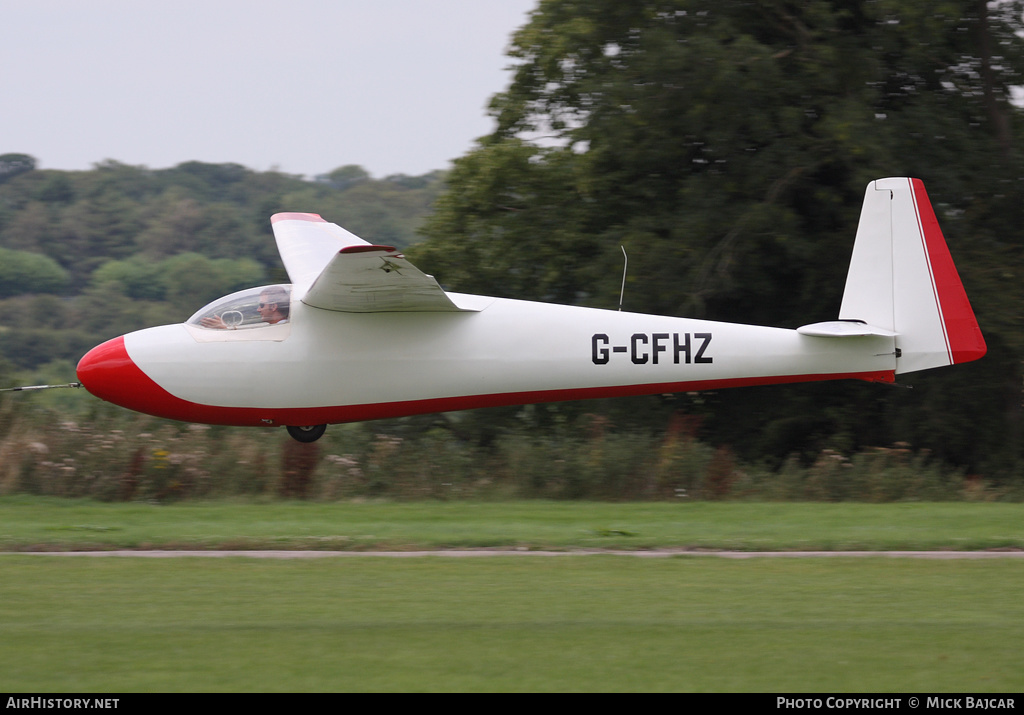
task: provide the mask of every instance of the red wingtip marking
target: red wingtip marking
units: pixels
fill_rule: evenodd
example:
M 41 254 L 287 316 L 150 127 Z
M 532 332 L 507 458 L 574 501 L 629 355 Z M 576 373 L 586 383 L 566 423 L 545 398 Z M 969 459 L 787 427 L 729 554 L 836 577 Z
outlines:
M 986 354 L 987 347 L 946 243 L 922 181 L 918 179 L 912 179 L 912 186 L 931 267 L 937 298 L 943 318 L 952 362 L 959 363 L 977 360 Z
M 285 213 L 278 213 L 272 216 L 271 219 L 272 224 L 282 221 L 289 220 L 296 220 L 314 222 L 322 222 L 326 223 L 327 221 L 317 214 L 309 213 L 283 212 Z
M 383 245 L 353 245 L 341 248 L 339 252 L 347 254 L 351 253 L 374 252 L 392 252 L 397 251 L 395 247 Z

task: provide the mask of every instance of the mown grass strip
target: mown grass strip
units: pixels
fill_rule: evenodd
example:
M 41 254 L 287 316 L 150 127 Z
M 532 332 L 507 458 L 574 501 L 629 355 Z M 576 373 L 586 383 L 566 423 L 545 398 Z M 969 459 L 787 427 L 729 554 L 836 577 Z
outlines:
M 290 560 L 220 559 L 74 559 L 28 555 L 0 555 L 0 692 L 497 691 L 1018 692 L 1024 687 L 1019 645 L 1024 635 L 1024 565 L 1016 561 L 930 561 L 914 559 L 753 559 L 741 561 L 687 557 L 640 559 L 617 556 L 462 559 L 445 557 Z
M 1024 548 L 1024 503 L 911 503 L 877 504 L 839 503 L 614 503 L 530 501 L 499 502 L 265 502 L 186 502 L 168 505 L 117 503 L 18 496 L 0 498 L 0 550 L 109 549 L 119 548 L 380 550 L 467 548 L 588 549 L 691 548 L 749 550 L 962 550 Z

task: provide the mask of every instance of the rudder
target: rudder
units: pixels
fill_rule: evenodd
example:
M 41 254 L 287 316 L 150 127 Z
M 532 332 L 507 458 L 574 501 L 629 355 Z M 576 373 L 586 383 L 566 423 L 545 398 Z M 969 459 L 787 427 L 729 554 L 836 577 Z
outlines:
M 985 343 L 922 182 L 918 179 L 888 178 L 873 181 L 867 186 L 840 314 L 840 320 L 857 321 L 895 332 L 896 372 L 903 373 L 976 360 L 986 353 Z

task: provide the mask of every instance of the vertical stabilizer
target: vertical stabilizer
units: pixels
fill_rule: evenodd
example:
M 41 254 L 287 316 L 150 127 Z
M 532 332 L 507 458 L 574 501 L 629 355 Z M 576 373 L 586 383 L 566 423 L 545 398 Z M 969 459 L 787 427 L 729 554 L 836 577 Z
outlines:
M 976 360 L 985 354 L 986 346 L 922 182 L 916 179 L 888 178 L 871 182 L 866 192 L 840 314 L 840 320 L 856 320 L 896 333 L 895 344 L 897 350 L 896 373 L 902 373 Z

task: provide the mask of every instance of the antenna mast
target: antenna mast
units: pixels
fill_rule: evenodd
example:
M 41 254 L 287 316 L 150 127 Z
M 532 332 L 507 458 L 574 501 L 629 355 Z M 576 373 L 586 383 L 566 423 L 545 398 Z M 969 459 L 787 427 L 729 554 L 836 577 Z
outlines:
M 624 264 L 622 280 L 620 291 L 619 311 L 621 312 L 623 303 L 625 282 L 628 263 L 628 258 L 624 246 L 619 245 L 624 257 Z

